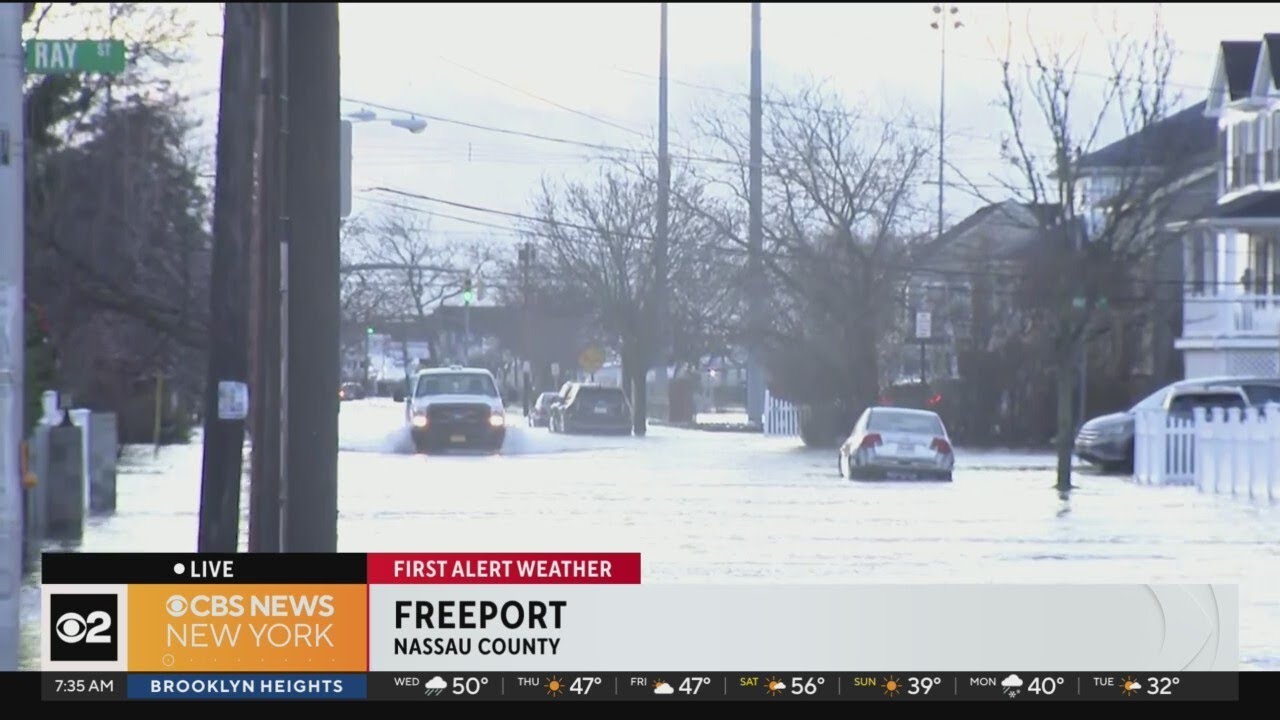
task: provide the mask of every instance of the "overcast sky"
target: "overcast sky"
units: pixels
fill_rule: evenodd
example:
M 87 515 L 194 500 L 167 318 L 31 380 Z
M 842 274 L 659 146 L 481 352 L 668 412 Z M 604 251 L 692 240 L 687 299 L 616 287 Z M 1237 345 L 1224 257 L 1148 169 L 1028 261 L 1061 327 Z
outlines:
M 341 6 L 342 94 L 346 98 L 473 123 L 600 144 L 636 146 L 656 127 L 659 4 L 628 4 L 351 4 Z M 908 107 L 931 126 L 937 123 L 939 99 L 939 33 L 931 28 L 932 2 L 882 4 L 763 4 L 762 16 L 765 87 L 787 90 L 806 78 L 824 80 L 853 106 L 877 110 Z M 1014 18 L 1014 43 L 1025 52 L 1028 35 L 1041 45 L 1079 46 L 1084 57 L 1080 94 L 1098 94 L 1109 70 L 1103 27 L 1149 35 L 1156 6 L 1149 4 L 1092 5 L 958 4 L 963 29 L 947 32 L 947 126 L 953 133 L 947 156 L 975 178 L 992 171 L 1006 119 L 993 103 L 999 94 L 999 57 Z M 385 186 L 489 208 L 522 212 L 541 177 L 579 176 L 592 170 L 591 150 L 433 121 L 424 133 L 416 135 L 380 122 L 355 127 L 354 175 L 356 187 Z M 749 4 L 672 4 L 669 10 L 672 150 L 706 151 L 691 131 L 690 119 L 699 106 L 745 101 L 750 39 Z M 1191 3 L 1161 6 L 1161 17 L 1179 52 L 1172 79 L 1185 105 L 1203 100 L 1213 69 L 1218 41 L 1260 38 L 1267 5 Z M 189 5 L 201 26 L 184 79 L 213 133 L 221 28 L 219 5 Z M 514 239 L 500 232 L 436 217 L 435 229 L 512 243 Z M 948 221 L 955 222 L 977 206 L 961 192 L 947 191 Z M 414 206 L 499 224 L 510 220 L 416 201 Z M 370 194 L 357 192 L 357 212 L 369 209 Z M 347 102 L 343 112 L 359 111 L 361 104 Z M 405 113 L 380 112 L 383 117 L 407 117 Z M 588 119 L 552 103 L 597 117 Z

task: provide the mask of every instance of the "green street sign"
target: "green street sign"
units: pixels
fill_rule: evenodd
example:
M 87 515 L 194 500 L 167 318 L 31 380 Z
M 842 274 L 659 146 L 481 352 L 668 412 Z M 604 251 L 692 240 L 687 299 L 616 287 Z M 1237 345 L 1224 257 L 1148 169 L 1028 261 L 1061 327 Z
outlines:
M 124 41 L 115 40 L 92 41 L 87 40 L 32 40 L 26 44 L 26 72 L 37 74 L 97 73 L 102 74 L 120 74 L 126 69 L 126 54 Z

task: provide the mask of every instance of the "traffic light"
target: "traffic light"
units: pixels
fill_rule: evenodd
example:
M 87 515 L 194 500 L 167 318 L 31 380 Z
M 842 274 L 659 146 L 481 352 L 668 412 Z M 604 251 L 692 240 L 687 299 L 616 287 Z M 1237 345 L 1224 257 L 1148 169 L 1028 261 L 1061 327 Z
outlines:
M 464 280 L 463 293 L 462 297 L 463 297 L 464 304 L 469 305 L 473 302 L 474 296 L 471 276 L 468 274 Z
M 374 329 L 371 325 L 366 328 L 366 334 L 370 336 L 374 334 Z

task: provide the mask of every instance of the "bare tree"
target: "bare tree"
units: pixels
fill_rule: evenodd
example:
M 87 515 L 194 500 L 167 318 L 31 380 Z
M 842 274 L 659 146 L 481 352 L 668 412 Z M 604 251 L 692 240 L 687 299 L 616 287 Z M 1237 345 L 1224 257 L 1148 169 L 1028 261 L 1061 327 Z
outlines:
M 432 232 L 429 225 L 408 212 L 392 212 L 364 222 L 351 223 L 344 241 L 344 305 L 362 321 L 376 326 L 380 322 L 413 323 L 424 332 L 432 356 L 437 357 L 438 339 L 427 320 L 443 302 L 462 296 L 464 280 L 468 275 L 478 283 L 494 265 L 493 255 L 488 245 L 463 243 Z M 408 346 L 409 337 L 401 337 L 401 352 L 406 371 L 410 362 Z
M 701 335 L 703 325 L 730 309 L 735 265 L 718 253 L 723 247 L 722 231 L 708 219 L 720 216 L 703 205 L 709 200 L 688 171 L 673 172 L 672 191 L 685 199 L 684 206 L 671 208 L 668 232 L 668 279 L 671 298 L 667 333 L 655 328 L 653 310 L 655 280 L 652 248 L 655 229 L 656 182 L 651 168 L 614 162 L 604 167 L 594 183 L 570 182 L 559 187 L 546 180 L 535 200 L 534 221 L 528 223 L 528 235 L 538 243 L 542 284 L 578 297 L 595 314 L 592 319 L 601 340 L 622 358 L 624 388 L 643 381 L 652 366 L 671 362 L 675 337 L 685 356 L 703 353 L 712 335 Z
M 846 417 L 875 400 L 881 378 L 880 350 L 895 319 L 895 289 L 902 283 L 916 256 L 931 247 L 936 236 L 928 232 L 926 207 L 919 192 L 928 169 L 929 142 L 915 131 L 909 117 L 875 118 L 848 107 L 838 96 L 819 87 L 808 87 L 790 96 L 772 96 L 766 104 L 763 156 L 765 265 L 772 289 L 771 323 L 766 337 L 749 339 L 764 349 L 775 393 L 797 402 L 838 407 L 833 425 L 818 432 L 823 442 L 848 429 Z M 748 197 L 748 137 L 745 113 L 737 107 L 728 113 L 710 113 L 699 120 L 703 131 L 722 151 L 726 162 L 710 165 L 717 186 L 728 190 L 744 210 Z M 742 249 L 747 243 L 739 232 L 727 232 Z
M 1043 244 L 1035 265 L 1027 269 L 1021 294 L 1051 348 L 1056 390 L 1057 489 L 1064 494 L 1071 488 L 1072 443 L 1077 423 L 1073 394 L 1079 374 L 1077 368 L 1088 340 L 1108 329 L 1102 315 L 1115 310 L 1107 295 L 1117 288 L 1140 284 L 1139 268 L 1147 267 L 1173 238 L 1164 229 L 1182 198 L 1180 191 L 1196 170 L 1206 167 L 1205 150 L 1213 151 L 1213 134 L 1203 137 L 1203 121 L 1193 114 L 1168 115 L 1178 99 L 1170 92 L 1169 79 L 1174 52 L 1156 17 L 1155 33 L 1141 38 L 1113 32 L 1109 48 L 1110 70 L 1103 81 L 1081 69 L 1083 53 L 1048 47 L 1028 36 L 1030 56 L 1014 58 L 1012 36 L 1003 57 L 1000 100 L 1008 125 L 1003 151 L 1013 177 L 993 177 L 1011 195 L 1038 211 L 1033 213 Z M 1099 138 L 1118 127 L 1123 140 L 1099 149 Z M 979 183 L 964 182 L 979 197 L 991 196 Z M 1087 93 L 1080 80 L 1089 81 Z

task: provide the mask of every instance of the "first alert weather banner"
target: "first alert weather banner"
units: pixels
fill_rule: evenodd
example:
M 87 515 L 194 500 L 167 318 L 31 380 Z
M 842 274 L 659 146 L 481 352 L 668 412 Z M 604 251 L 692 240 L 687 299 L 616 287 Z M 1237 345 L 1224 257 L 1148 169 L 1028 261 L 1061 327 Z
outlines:
M 1010 690 L 1018 672 L 1120 667 L 1141 670 L 1236 670 L 1238 651 L 1237 589 L 1233 586 L 1201 585 L 641 585 L 641 557 L 634 553 L 422 553 L 290 555 L 45 554 L 42 569 L 42 656 L 46 696 L 94 689 L 84 678 L 123 674 L 114 696 L 132 699 L 341 699 L 478 694 L 510 699 L 523 692 L 555 697 L 568 688 L 618 697 L 636 692 L 651 697 L 701 692 L 832 695 L 885 685 L 877 669 L 912 668 L 942 693 L 942 673 L 962 670 L 986 673 L 972 687 Z M 73 680 L 49 679 L 51 673 L 96 673 Z M 772 671 L 805 668 L 809 676 Z M 855 678 L 852 667 L 871 671 Z

